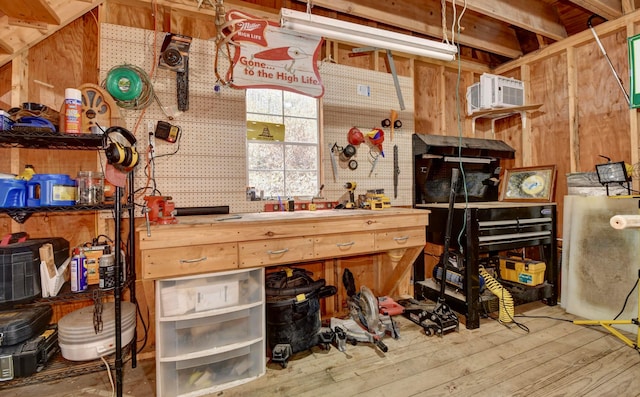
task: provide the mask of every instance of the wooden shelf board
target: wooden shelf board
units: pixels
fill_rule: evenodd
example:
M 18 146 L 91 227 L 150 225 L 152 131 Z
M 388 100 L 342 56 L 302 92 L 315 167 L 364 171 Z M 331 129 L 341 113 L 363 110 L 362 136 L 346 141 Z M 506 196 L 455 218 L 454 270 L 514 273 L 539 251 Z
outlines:
M 529 105 L 513 107 L 496 108 L 479 110 L 469 115 L 469 117 L 473 117 L 474 119 L 481 118 L 496 118 L 505 117 L 516 113 L 535 110 L 542 106 L 542 104 L 536 104 L 532 105 Z

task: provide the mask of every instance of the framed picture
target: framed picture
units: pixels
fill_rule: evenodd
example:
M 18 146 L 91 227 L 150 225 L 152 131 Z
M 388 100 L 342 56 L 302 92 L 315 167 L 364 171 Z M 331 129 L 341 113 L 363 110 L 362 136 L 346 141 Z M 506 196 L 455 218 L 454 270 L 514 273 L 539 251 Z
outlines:
M 546 166 L 516 168 L 506 170 L 501 183 L 499 201 L 521 201 L 544 202 L 551 202 L 554 198 L 554 192 L 556 172 L 556 165 L 544 165 Z

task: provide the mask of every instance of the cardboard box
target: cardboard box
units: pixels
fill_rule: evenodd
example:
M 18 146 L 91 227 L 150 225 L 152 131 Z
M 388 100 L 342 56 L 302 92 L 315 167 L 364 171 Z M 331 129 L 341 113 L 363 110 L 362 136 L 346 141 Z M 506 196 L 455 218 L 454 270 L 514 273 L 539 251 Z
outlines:
M 99 285 L 99 262 L 100 258 L 103 254 L 105 248 L 110 247 L 107 245 L 96 245 L 98 246 L 83 247 L 83 251 L 86 257 L 85 262 L 85 266 L 87 273 L 87 285 Z

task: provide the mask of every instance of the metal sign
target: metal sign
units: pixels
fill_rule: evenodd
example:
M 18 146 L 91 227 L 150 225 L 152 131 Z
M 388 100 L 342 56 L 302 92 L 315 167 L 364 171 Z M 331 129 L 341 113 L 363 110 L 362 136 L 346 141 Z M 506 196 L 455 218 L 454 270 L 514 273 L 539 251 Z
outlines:
M 233 88 L 272 88 L 290 91 L 318 98 L 324 94 L 324 88 L 318 70 L 318 59 L 323 39 L 317 36 L 299 33 L 287 29 L 283 29 L 271 22 L 235 10 L 227 13 L 228 25 L 231 31 L 230 36 L 235 48 L 235 52 L 232 61 L 231 75 L 227 78 Z

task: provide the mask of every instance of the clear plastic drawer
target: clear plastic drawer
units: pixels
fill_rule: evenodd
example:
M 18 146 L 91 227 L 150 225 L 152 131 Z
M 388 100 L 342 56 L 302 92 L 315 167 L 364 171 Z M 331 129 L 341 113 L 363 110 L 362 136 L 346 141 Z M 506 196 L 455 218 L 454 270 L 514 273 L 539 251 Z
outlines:
M 186 360 L 170 362 L 160 362 L 158 367 L 156 380 L 158 396 L 201 396 L 236 385 L 247 382 L 264 374 L 265 368 L 264 342 L 259 342 L 241 348 L 214 355 Z
M 246 271 L 240 271 L 213 273 L 205 275 L 163 280 L 158 280 L 158 287 L 160 310 L 159 314 L 162 318 L 195 314 L 209 315 L 213 311 L 226 308 L 251 304 L 263 301 L 264 289 L 263 268 Z
M 264 324 L 263 305 L 259 305 L 251 308 L 208 317 L 174 321 L 164 321 L 159 324 L 162 339 L 157 341 L 158 347 L 158 352 L 161 352 L 162 358 L 171 357 L 210 350 L 250 340 L 254 340 L 262 337 Z

